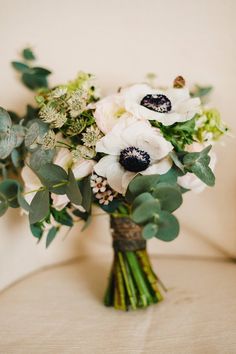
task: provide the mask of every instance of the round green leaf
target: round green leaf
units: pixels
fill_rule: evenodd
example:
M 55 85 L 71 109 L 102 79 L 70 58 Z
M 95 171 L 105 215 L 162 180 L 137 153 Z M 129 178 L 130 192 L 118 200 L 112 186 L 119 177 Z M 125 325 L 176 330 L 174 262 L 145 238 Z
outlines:
M 25 128 L 23 126 L 19 125 L 15 124 L 17 125 L 13 125 L 12 130 L 12 132 L 13 130 L 16 136 L 16 143 L 15 147 L 19 147 L 22 143 L 24 139 L 25 135 Z
M 159 214 L 158 226 L 159 228 L 157 233 L 155 237 L 156 237 L 161 240 L 168 242 L 173 240 L 178 236 L 179 232 L 179 225 L 178 221 L 175 216 L 166 211 L 160 211 Z
M 142 231 L 142 235 L 145 239 L 149 239 L 156 236 L 158 231 L 158 225 L 153 223 L 147 223 L 149 224 L 145 225 Z
M 9 133 L 10 130 L 12 125 L 12 122 L 9 114 L 4 108 L 0 107 L 0 133 Z
M 154 218 L 155 214 L 159 214 L 160 208 L 160 204 L 158 200 L 151 200 L 147 201 L 138 206 L 133 212 L 131 216 L 133 221 L 138 224 L 141 224 L 145 223 L 153 218 Z
M 15 147 L 17 143 L 17 137 L 14 131 L 10 131 L 10 133 L 4 133 L 0 134 L 0 159 L 4 159 L 10 155 L 12 151 Z
M 164 183 L 159 183 L 156 188 L 153 192 L 153 196 L 159 200 L 161 204 L 161 208 L 168 211 L 172 212 L 178 208 L 182 203 L 183 202 L 182 195 L 180 191 L 176 186 L 166 183 L 162 182 Z
M 17 196 L 18 192 L 19 184 L 18 182 L 12 179 L 7 179 L 0 183 L 0 191 L 6 198 L 10 207 L 15 208 L 19 207 Z
M 137 196 L 145 192 L 149 192 L 155 187 L 159 180 L 159 175 L 152 175 L 142 176 L 138 175 L 130 182 L 126 195 L 126 199 L 130 202 Z
M 34 151 L 31 156 L 30 159 L 30 166 L 31 166 L 33 170 L 37 171 L 38 170 L 44 165 L 51 162 L 53 159 L 55 152 L 55 150 L 49 150 L 39 149 L 35 151 Z
M 132 207 L 134 209 L 140 205 L 141 204 L 145 202 L 150 200 L 154 200 L 153 196 L 150 193 L 146 192 L 144 193 L 143 193 L 136 197 L 133 202 Z

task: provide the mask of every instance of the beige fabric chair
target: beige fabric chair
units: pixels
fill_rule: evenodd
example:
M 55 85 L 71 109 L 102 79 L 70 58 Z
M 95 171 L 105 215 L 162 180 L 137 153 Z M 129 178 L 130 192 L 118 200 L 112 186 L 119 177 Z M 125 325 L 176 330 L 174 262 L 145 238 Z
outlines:
M 102 300 L 112 256 L 107 254 L 96 257 L 82 257 L 69 263 L 51 267 L 29 276 L 23 280 L 16 283 L 0 294 L 0 353 L 7 354 L 78 354 L 115 354 L 121 353 L 148 354 L 152 353 L 169 354 L 236 354 L 236 286 L 235 277 L 236 265 L 230 261 L 172 256 L 152 256 L 153 264 L 160 277 L 165 281 L 168 291 L 164 302 L 152 306 L 146 310 L 126 313 L 103 307 Z

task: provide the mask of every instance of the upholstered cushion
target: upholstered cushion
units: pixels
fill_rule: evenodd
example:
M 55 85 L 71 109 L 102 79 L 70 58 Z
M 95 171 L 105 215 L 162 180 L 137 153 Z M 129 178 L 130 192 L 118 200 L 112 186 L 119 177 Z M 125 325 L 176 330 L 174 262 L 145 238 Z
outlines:
M 236 265 L 226 261 L 219 261 L 157 256 L 152 258 L 154 267 L 158 274 L 169 289 L 164 302 L 152 306 L 146 310 L 126 313 L 103 307 L 102 300 L 111 261 L 110 256 L 85 257 L 73 262 L 49 268 L 28 277 L 0 293 L 0 352 L 6 354 L 18 353 L 23 354 L 101 354 L 111 354 L 115 353 L 136 354 L 164 353 L 171 354 L 231 354 L 236 353 L 236 284 L 235 277 Z

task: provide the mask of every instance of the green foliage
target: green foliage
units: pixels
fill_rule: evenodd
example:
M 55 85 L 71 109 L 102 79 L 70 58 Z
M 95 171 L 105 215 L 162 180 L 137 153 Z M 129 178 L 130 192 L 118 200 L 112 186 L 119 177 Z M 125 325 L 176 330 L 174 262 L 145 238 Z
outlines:
M 9 114 L 4 108 L 0 107 L 0 134 L 4 133 L 8 133 L 10 130 L 12 126 L 12 122 L 11 118 Z
M 203 113 L 196 116 L 196 125 L 195 134 L 196 140 L 202 143 L 203 143 L 210 138 L 213 141 L 218 141 L 228 130 L 228 128 L 224 122 L 222 121 L 221 116 L 218 110 L 214 109 L 206 109 L 201 112 Z
M 55 164 L 51 163 L 47 163 L 43 165 L 36 172 L 37 175 L 44 186 L 51 192 L 61 195 L 66 194 L 67 190 L 68 179 L 68 175 L 66 171 L 61 167 Z
M 82 201 L 82 196 L 77 182 L 73 173 L 71 169 L 69 169 L 68 174 L 68 183 L 65 188 L 65 189 L 67 196 L 72 203 L 77 205 L 81 205 Z
M 45 150 L 41 148 L 39 148 L 31 154 L 30 159 L 30 165 L 33 170 L 37 171 L 44 165 L 52 162 L 53 158 L 55 154 L 55 150 Z
M 204 86 L 206 87 L 202 86 L 196 85 L 195 86 L 191 92 L 191 96 L 194 97 L 198 97 L 202 98 L 208 95 L 212 92 L 213 88 L 212 86 Z
M 36 58 L 34 54 L 35 53 L 33 53 L 31 48 L 26 48 L 24 49 L 23 49 L 22 53 L 22 57 L 26 60 L 35 60 Z
M 178 221 L 175 216 L 170 213 L 167 211 L 160 211 L 159 214 L 158 227 L 158 231 L 156 235 L 157 238 L 163 241 L 168 242 L 173 240 L 178 236 L 179 232 L 179 225 Z
M 178 170 L 173 166 L 166 174 L 162 175 L 138 176 L 132 180 L 128 188 L 127 197 L 132 206 L 132 212 L 131 217 L 133 221 L 143 227 L 142 233 L 144 238 L 147 239 L 154 237 L 161 239 L 165 241 L 169 241 L 177 237 L 179 230 L 179 225 L 177 220 L 171 213 L 177 209 L 182 203 L 182 194 L 177 182 Z
M 19 184 L 16 180 L 11 179 L 7 179 L 0 183 L 0 193 L 4 195 L 7 200 L 9 206 L 13 208 L 15 208 L 19 207 L 19 202 L 18 204 L 17 196 L 18 192 Z
M 186 170 L 186 171 L 194 173 L 194 174 L 206 184 L 209 186 L 214 186 L 215 182 L 215 177 L 210 167 L 209 166 L 210 161 L 210 157 L 208 154 L 212 146 L 208 146 L 200 152 L 186 153 L 184 157 L 183 158 L 183 163 Z
M 142 231 L 142 235 L 145 239 L 149 239 L 156 236 L 158 231 L 158 225 L 154 223 L 149 223 L 145 225 Z
M 3 216 L 7 210 L 8 208 L 8 203 L 7 199 L 4 194 L 0 192 L 0 216 Z
M 134 210 L 131 216 L 133 221 L 138 224 L 144 224 L 148 222 L 153 220 L 160 211 L 161 206 L 159 201 L 154 199 L 152 200 L 148 200 L 145 202 L 144 202 L 134 209 Z
M 163 182 L 158 184 L 157 188 L 154 190 L 152 194 L 154 198 L 158 199 L 161 204 L 162 209 L 172 212 L 179 208 L 183 201 L 182 199 L 182 195 L 179 189 L 176 184 L 175 186 L 168 183 Z
M 195 122 L 195 117 L 185 122 L 179 123 L 175 123 L 169 126 L 166 126 L 158 122 L 154 121 L 150 121 L 152 125 L 160 129 L 165 139 L 171 142 L 171 143 L 177 151 L 185 150 L 184 149 L 186 145 L 188 145 L 192 144 L 194 140 Z
M 92 193 L 90 180 L 90 176 L 87 176 L 78 182 L 79 184 L 79 188 L 81 192 L 82 196 L 82 204 L 81 204 L 88 213 L 90 213 L 91 209 L 92 201 Z
M 66 208 L 63 209 L 59 211 L 51 207 L 51 213 L 56 221 L 60 224 L 63 225 L 70 227 L 74 226 L 73 225 L 73 222 L 72 218 L 67 211 Z
M 8 112 L 0 106 L 0 159 L 6 159 L 12 152 L 15 148 L 20 146 L 22 143 L 24 139 L 25 133 L 25 128 L 20 125 L 12 125 L 12 121 L 10 116 Z
M 41 190 L 36 193 L 30 205 L 29 218 L 30 224 L 34 224 L 41 221 L 48 216 L 49 212 L 49 191 L 47 190 Z
M 34 224 L 30 224 L 30 228 L 31 232 L 35 238 L 36 237 L 39 241 L 42 238 L 44 230 L 43 231 L 43 227 L 42 223 L 38 222 Z
M 36 67 L 32 66 L 31 61 L 35 60 L 35 56 L 30 48 L 25 48 L 22 52 L 22 54 L 23 62 L 19 61 L 13 61 L 12 64 L 13 68 L 19 72 L 21 76 L 21 80 L 27 88 L 31 89 L 32 90 L 37 90 L 43 88 L 47 88 L 48 86 L 48 82 L 47 78 L 51 73 L 50 71 L 44 68 L 40 67 Z
M 128 187 L 128 189 L 125 197 L 128 202 L 132 202 L 134 198 L 142 193 L 147 192 L 151 192 L 155 187 L 159 181 L 160 175 L 150 175 L 144 176 L 138 175 L 131 181 Z
M 49 246 L 56 236 L 59 230 L 59 229 L 60 228 L 56 227 L 53 226 L 49 231 L 47 235 L 46 242 L 46 248 L 50 247 Z

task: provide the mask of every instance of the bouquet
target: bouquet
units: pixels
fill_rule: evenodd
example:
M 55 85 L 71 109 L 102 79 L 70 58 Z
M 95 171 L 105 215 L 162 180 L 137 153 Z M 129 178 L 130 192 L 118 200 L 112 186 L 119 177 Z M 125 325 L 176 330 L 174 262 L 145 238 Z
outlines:
M 153 83 L 153 77 L 149 75 L 148 81 L 120 88 L 117 93 L 101 98 L 94 76 L 80 71 L 74 81 L 52 87 L 48 87 L 49 70 L 35 65 L 35 55 L 29 47 L 22 51 L 22 60 L 11 62 L 24 85 L 35 92 L 35 106 L 27 106 L 26 114 L 21 118 L 14 112 L 0 107 L 0 162 L 1 172 L 0 195 L 0 215 L 4 214 L 8 208 L 21 208 L 28 217 L 32 234 L 39 241 L 45 237 L 48 248 L 63 224 L 70 228 L 77 222 L 83 220 L 85 229 L 93 216 L 93 204 L 109 214 L 114 253 L 114 259 L 104 300 L 106 306 L 111 306 L 123 310 L 143 308 L 163 300 L 163 286 L 153 270 L 146 248 L 147 240 L 154 237 L 168 243 L 175 239 L 179 232 L 179 224 L 173 212 L 182 205 L 183 194 L 191 190 L 199 192 L 207 186 L 213 186 L 215 182 L 214 171 L 216 157 L 211 147 L 228 131 L 218 111 L 206 105 L 206 99 L 212 88 L 196 86 L 191 89 L 187 88 L 183 77 L 178 76 L 169 87 L 159 87 Z

